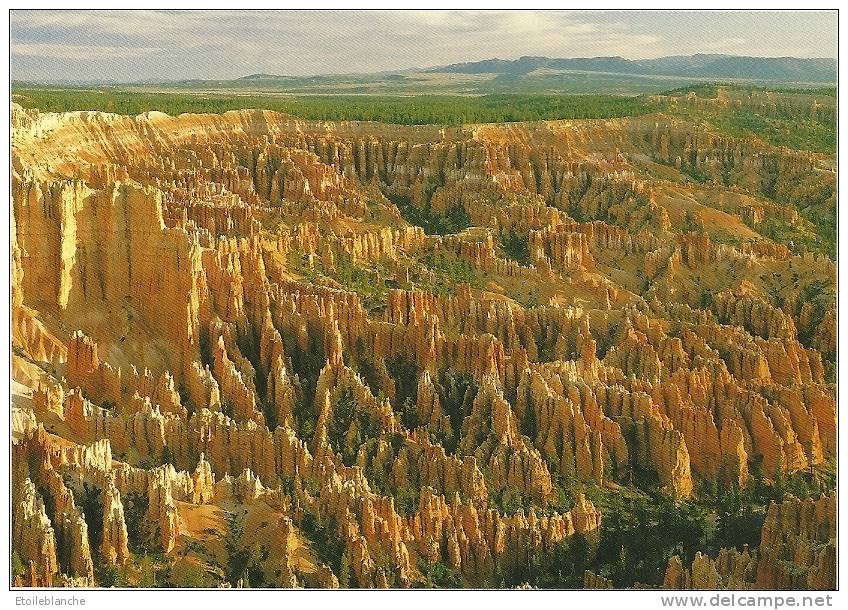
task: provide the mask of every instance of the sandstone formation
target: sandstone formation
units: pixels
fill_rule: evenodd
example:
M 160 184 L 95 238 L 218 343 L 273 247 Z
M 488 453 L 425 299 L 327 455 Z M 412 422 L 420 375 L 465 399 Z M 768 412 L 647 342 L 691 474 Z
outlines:
M 827 467 L 836 456 L 836 387 L 828 380 L 836 352 L 835 263 L 758 236 L 752 229 L 794 194 L 763 192 L 764 181 L 785 185 L 802 176 L 811 191 L 832 189 L 833 176 L 817 170 L 817 158 L 705 133 L 698 127 L 663 117 L 448 127 L 309 122 L 262 110 L 173 117 L 153 112 L 131 118 L 94 112 L 46 114 L 13 106 L 12 255 L 13 376 L 22 397 L 13 410 L 13 547 L 27 571 L 22 584 L 98 584 L 93 566 L 103 564 L 142 580 L 141 558 L 161 554 L 189 566 L 171 573 L 237 587 L 261 581 L 279 587 L 412 587 L 440 570 L 466 586 L 489 587 L 550 555 L 578 533 L 594 545 L 606 519 L 586 491 L 646 485 L 678 501 L 696 501 L 702 486 L 745 486 Z M 832 587 L 835 582 L 835 495 L 815 502 L 789 500 L 769 508 L 760 548 L 670 561 L 663 585 L 670 588 Z M 715 242 L 708 229 L 713 194 L 706 185 L 682 207 L 679 193 L 689 182 L 655 178 L 657 169 L 717 177 L 754 202 L 722 214 L 746 231 L 739 245 Z M 430 234 L 406 221 L 410 212 L 463 216 L 471 226 L 452 234 Z M 612 587 L 606 576 L 587 570 L 586 588 Z M 235 576 L 213 569 L 210 557 L 245 569 Z

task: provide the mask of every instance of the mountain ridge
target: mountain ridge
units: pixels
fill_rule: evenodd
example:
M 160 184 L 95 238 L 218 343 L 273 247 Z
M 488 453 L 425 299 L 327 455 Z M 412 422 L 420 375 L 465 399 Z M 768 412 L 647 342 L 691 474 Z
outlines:
M 496 58 L 438 66 L 418 67 L 368 73 L 324 74 L 301 76 L 258 72 L 231 79 L 188 79 L 165 81 L 142 80 L 131 83 L 97 82 L 50 83 L 33 81 L 37 86 L 56 85 L 148 88 L 153 87 L 171 90 L 246 90 L 322 94 L 378 94 L 382 95 L 441 94 L 545 93 L 550 94 L 602 93 L 632 95 L 659 92 L 705 82 L 748 83 L 763 85 L 819 86 L 836 84 L 836 60 L 827 58 L 753 57 L 704 53 L 635 60 L 617 56 L 573 58 L 553 58 L 526 55 L 513 60 Z M 20 86 L 28 81 L 13 81 L 13 87 Z
M 514 59 L 491 58 L 467 62 L 459 62 L 438 66 L 380 71 L 366 74 L 403 74 L 413 72 L 466 74 L 506 74 L 523 75 L 538 69 L 553 69 L 592 72 L 616 72 L 626 74 L 653 76 L 686 76 L 704 78 L 730 78 L 768 80 L 806 80 L 810 82 L 835 82 L 837 65 L 835 57 L 802 58 L 791 56 L 769 57 L 750 56 L 715 53 L 697 53 L 690 55 L 672 55 L 649 59 L 629 59 L 619 55 L 587 57 L 555 58 L 545 56 L 527 55 Z M 289 79 L 316 78 L 335 76 L 352 76 L 328 73 L 306 76 L 266 73 L 254 73 L 230 80 L 237 81 L 263 81 Z
M 427 72 L 474 74 L 492 73 L 522 75 L 539 69 L 576 70 L 591 72 L 619 72 L 627 74 L 753 79 L 772 80 L 796 80 L 800 78 L 809 82 L 835 82 L 837 62 L 832 58 L 763 57 L 698 53 L 700 54 L 666 56 L 653 59 L 632 60 L 619 56 L 606 56 L 571 58 L 553 58 L 542 56 L 525 56 L 512 60 L 493 58 L 472 62 L 462 62 L 428 69 Z

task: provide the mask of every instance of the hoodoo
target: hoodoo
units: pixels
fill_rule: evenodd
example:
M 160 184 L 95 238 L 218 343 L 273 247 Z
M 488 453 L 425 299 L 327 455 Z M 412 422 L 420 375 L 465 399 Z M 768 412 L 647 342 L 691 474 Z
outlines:
M 835 355 L 836 351 L 835 263 L 762 227 L 802 223 L 793 201 L 835 207 L 835 180 L 819 155 L 719 133 L 671 115 L 444 127 L 309 121 L 259 109 L 207 114 L 121 116 L 99 112 L 44 113 L 12 105 L 13 545 L 18 585 L 166 584 L 172 586 L 384 587 L 442 586 L 501 587 L 831 588 L 835 586 L 835 496 L 827 488 L 836 453 Z M 668 507 L 662 519 L 693 519 L 725 502 L 715 547 L 674 546 L 663 556 L 628 557 L 624 533 L 633 514 L 645 516 L 647 536 L 671 536 L 672 526 L 651 526 L 651 506 Z M 621 536 L 610 561 L 610 531 Z

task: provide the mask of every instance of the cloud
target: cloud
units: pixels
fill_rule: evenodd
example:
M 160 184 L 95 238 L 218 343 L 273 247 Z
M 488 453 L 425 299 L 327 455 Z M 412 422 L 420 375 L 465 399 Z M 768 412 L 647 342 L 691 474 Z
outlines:
M 96 78 L 117 80 L 193 78 L 232 78 L 255 72 L 298 75 L 384 71 L 495 58 L 509 59 L 527 55 L 570 57 L 620 55 L 633 59 L 700 52 L 727 52 L 756 55 L 796 54 L 810 56 L 809 40 L 823 41 L 819 56 L 835 45 L 835 16 L 818 14 L 687 12 L 537 11 L 350 11 L 328 10 L 302 11 L 89 11 L 13 10 L 10 17 L 13 78 L 55 79 Z M 758 35 L 753 41 L 748 35 L 755 22 Z
M 81 45 L 46 43 L 22 43 L 12 40 L 11 47 L 12 56 L 37 57 L 71 60 L 92 60 L 101 59 L 105 57 L 122 58 L 138 57 L 140 55 L 148 55 L 160 52 L 163 50 L 155 47 L 132 47 L 93 45 Z

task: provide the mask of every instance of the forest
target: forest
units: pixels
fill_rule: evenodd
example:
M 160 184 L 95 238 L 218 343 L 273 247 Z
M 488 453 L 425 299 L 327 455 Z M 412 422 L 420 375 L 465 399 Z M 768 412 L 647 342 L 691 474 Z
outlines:
M 348 96 L 342 95 L 300 96 L 203 94 L 185 93 L 140 93 L 109 89 L 59 89 L 34 88 L 13 90 L 13 101 L 27 108 L 37 108 L 44 112 L 64 112 L 82 110 L 95 110 L 135 116 L 149 111 L 160 111 L 174 116 L 185 113 L 220 113 L 232 110 L 260 108 L 289 114 L 306 120 L 365 121 L 410 125 L 419 124 L 440 124 L 449 125 L 565 119 L 597 119 L 643 115 L 660 110 L 658 105 L 642 98 L 607 95 L 524 95 L 448 96 L 434 95 L 412 96 Z

